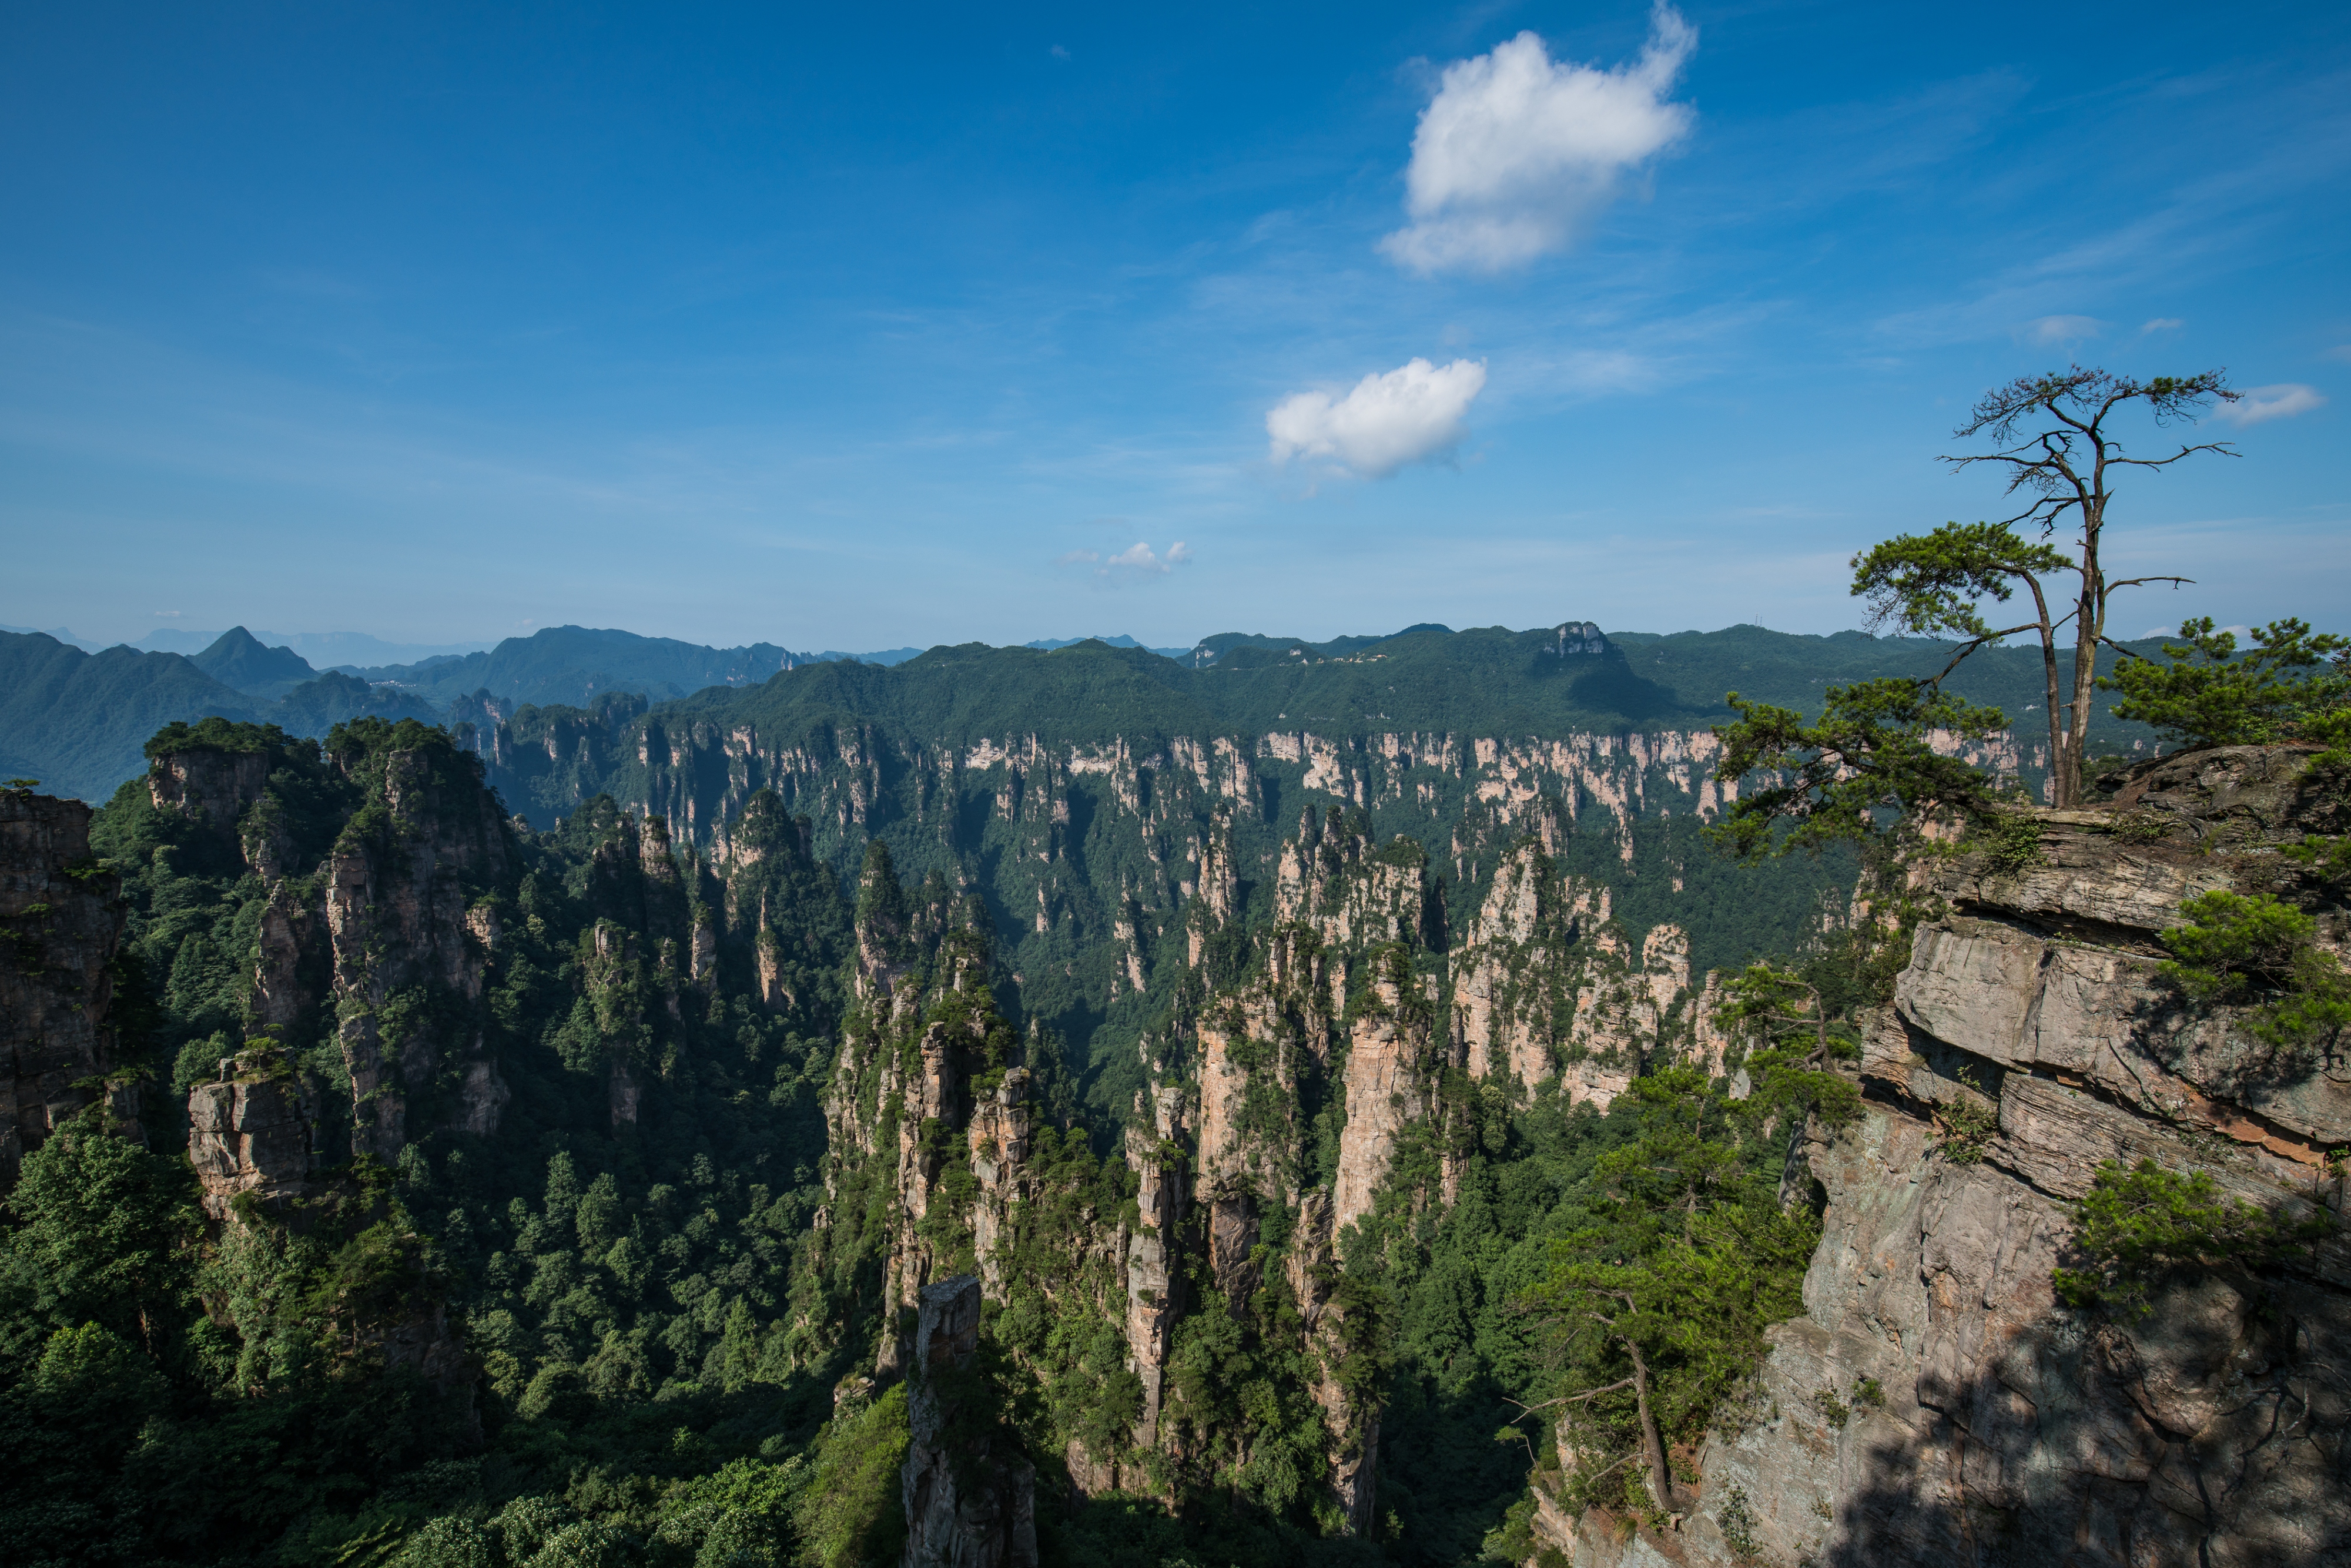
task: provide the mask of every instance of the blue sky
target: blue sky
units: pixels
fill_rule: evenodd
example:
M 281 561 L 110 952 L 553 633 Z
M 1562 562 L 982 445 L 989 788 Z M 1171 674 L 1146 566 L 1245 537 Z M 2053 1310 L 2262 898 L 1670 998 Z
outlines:
M 2134 633 L 2199 612 L 2236 623 L 2290 612 L 2351 631 L 2351 13 L 2332 6 L 1642 5 L 1169 8 L 20 6 L 0 26 L 0 620 L 127 640 L 165 624 L 360 631 L 410 643 L 496 638 L 567 621 L 712 642 L 855 648 L 1124 632 L 1162 645 L 1227 629 L 1304 634 L 1590 619 L 1619 630 L 1855 625 L 1843 562 L 1886 534 L 2001 513 L 1995 484 L 1937 465 L 1968 403 L 1991 384 L 2075 358 L 2140 374 L 2225 365 L 2266 418 L 2207 429 L 2242 452 L 2129 482 L 2111 520 L 2116 565 L 2199 578 L 2123 613 Z

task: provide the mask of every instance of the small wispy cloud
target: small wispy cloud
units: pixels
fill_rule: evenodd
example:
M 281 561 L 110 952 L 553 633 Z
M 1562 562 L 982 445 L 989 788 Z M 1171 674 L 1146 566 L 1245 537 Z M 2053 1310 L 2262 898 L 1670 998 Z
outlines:
M 2293 417 L 2325 406 L 2328 400 L 2314 387 L 2298 383 L 2284 383 L 2245 389 L 2240 401 L 2220 404 L 2214 416 L 2241 428 L 2276 419 Z
M 1435 97 L 1420 116 L 1406 176 L 1406 210 L 1412 223 L 1381 240 L 1380 250 L 1414 273 L 1506 270 L 1570 246 L 1584 221 L 1609 204 L 1621 177 L 1687 136 L 1695 112 L 1667 97 L 1697 44 L 1697 30 L 1662 0 L 1652 12 L 1650 35 L 1637 62 L 1611 69 L 1552 60 L 1541 37 L 1528 30 L 1484 55 L 1447 67 Z
M 2178 331 L 2185 326 L 2184 319 L 2176 318 L 2157 318 L 2145 322 L 2138 329 L 2139 336 L 2147 336 L 2160 332 Z
M 1146 542 L 1140 541 L 1105 557 L 1100 550 L 1072 549 L 1057 558 L 1057 566 L 1092 568 L 1091 574 L 1100 583 L 1109 584 L 1165 576 L 1193 561 L 1195 553 L 1186 541 L 1178 540 L 1169 545 L 1164 553 L 1156 551 Z
M 1367 375 L 1342 397 L 1326 391 L 1301 392 L 1286 398 L 1265 415 L 1272 462 L 1279 465 L 1298 457 L 1325 459 L 1362 477 L 1384 477 L 1409 464 L 1427 460 L 1451 449 L 1466 433 L 1464 421 L 1468 406 L 1486 384 L 1485 363 L 1459 359 L 1441 368 L 1420 357 L 1393 371 Z
M 2050 315 L 2024 323 L 2020 335 L 2032 344 L 2042 347 L 2064 345 L 2099 336 L 2105 323 L 2084 315 Z
M 1125 549 L 1109 557 L 1103 563 L 1104 570 L 1110 571 L 1124 570 L 1141 574 L 1164 575 L 1192 561 L 1193 552 L 1184 541 L 1177 541 L 1170 545 L 1165 556 L 1155 554 L 1148 544 L 1139 541 Z
M 1067 61 L 1071 57 L 1070 49 L 1061 45 L 1056 44 L 1050 47 L 1050 57 L 1056 59 Z
M 2325 350 L 2324 357 L 2342 362 L 2351 362 L 2351 342 Z

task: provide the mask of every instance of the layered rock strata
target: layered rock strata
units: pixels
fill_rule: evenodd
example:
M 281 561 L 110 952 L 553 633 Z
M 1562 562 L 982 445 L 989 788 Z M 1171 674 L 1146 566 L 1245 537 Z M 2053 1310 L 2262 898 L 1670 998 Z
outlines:
M 2351 1562 L 2351 1250 L 2343 1232 L 2274 1268 L 2171 1276 L 2145 1316 L 2068 1309 L 2052 1286 L 2074 1236 L 2074 1210 L 2105 1161 L 2209 1174 L 2223 1193 L 2273 1211 L 2342 1214 L 2351 1075 L 2333 1046 L 2284 1054 L 2252 1033 L 2243 1009 L 2191 1008 L 2158 970 L 2181 901 L 2209 889 L 2282 894 L 2317 915 L 2322 946 L 2340 958 L 2346 931 L 2339 893 L 2276 852 L 2308 831 L 2341 832 L 2343 803 L 2292 749 L 2228 748 L 2139 768 L 2112 808 L 2038 814 L 2039 849 L 2003 863 L 1965 856 L 1938 879 L 1949 913 L 1923 928 L 1861 1067 L 1868 1100 L 1859 1123 L 1810 1151 L 1826 1201 L 1823 1239 L 1804 1282 L 1805 1316 L 1771 1331 L 1773 1348 L 1742 1417 L 1708 1439 L 1693 1511 L 1667 1539 L 1552 1513 L 1553 1543 L 1581 1563 L 1764 1562 L 1868 1564 L 2312 1564 Z M 1978 1139 L 1959 1102 L 1997 1116 Z

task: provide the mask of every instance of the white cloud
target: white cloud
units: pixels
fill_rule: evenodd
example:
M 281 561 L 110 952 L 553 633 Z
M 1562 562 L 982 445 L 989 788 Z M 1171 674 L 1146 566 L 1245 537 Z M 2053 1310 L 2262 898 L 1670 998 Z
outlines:
M 2027 322 L 2022 329 L 2022 336 L 2037 346 L 2060 345 L 2098 336 L 2103 329 L 2104 323 L 2095 319 L 2080 315 L 2051 315 Z
M 2295 416 L 2322 407 L 2329 401 L 2313 386 L 2296 383 L 2285 383 L 2244 389 L 2241 400 L 2221 404 L 2215 412 L 2215 416 L 2242 428 L 2273 419 Z
M 1140 541 L 1106 557 L 1097 550 L 1073 549 L 1057 558 L 1055 564 L 1065 567 L 1089 567 L 1098 587 L 1165 576 L 1192 562 L 1195 553 L 1186 541 L 1177 540 L 1163 553 L 1155 550 L 1148 543 Z
M 2158 318 L 2146 321 L 2138 330 L 2140 335 L 2144 336 L 2161 331 L 2174 331 L 2184 328 L 2184 319 L 2175 318 Z
M 1164 556 L 1155 554 L 1147 543 L 1139 541 L 1125 549 L 1111 556 L 1102 564 L 1101 575 L 1107 575 L 1113 571 L 1124 571 L 1143 575 L 1164 575 L 1191 561 L 1194 553 L 1184 541 L 1177 541 L 1171 545 Z
M 1446 451 L 1462 438 L 1466 411 L 1486 383 L 1485 363 L 1459 359 L 1441 368 L 1417 357 L 1395 371 L 1367 375 L 1342 398 L 1322 391 L 1294 392 L 1265 415 L 1272 461 L 1279 465 L 1299 456 L 1327 459 L 1364 477 L 1381 477 Z
M 2325 357 L 2341 361 L 2351 362 L 2351 344 L 2343 344 L 2325 351 Z
M 1540 37 L 1528 30 L 1487 54 L 1446 68 L 1437 94 L 1420 116 L 1405 182 L 1409 225 L 1384 237 L 1379 247 L 1401 266 L 1422 274 L 1452 269 L 1493 272 L 1525 264 L 1572 245 L 1582 221 L 1608 204 L 1621 175 L 1680 141 L 1695 120 L 1690 107 L 1666 99 L 1695 47 L 1697 31 L 1662 0 L 1652 12 L 1650 35 L 1637 63 L 1611 69 L 1551 60 Z

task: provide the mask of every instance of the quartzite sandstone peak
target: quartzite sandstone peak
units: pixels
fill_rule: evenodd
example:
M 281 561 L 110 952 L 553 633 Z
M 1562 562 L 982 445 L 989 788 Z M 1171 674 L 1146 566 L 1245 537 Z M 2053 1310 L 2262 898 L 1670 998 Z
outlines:
M 2140 766 L 2109 807 L 2038 814 L 2039 852 L 2006 868 L 1970 856 L 1937 880 L 1949 914 L 1924 927 L 1862 1063 L 1866 1110 L 1857 1125 L 1810 1150 L 1827 1203 L 1824 1235 L 1805 1282 L 1805 1315 L 1778 1328 L 1744 1425 L 1717 1432 L 1697 1461 L 1704 1479 L 1671 1541 L 1547 1513 L 1550 1538 L 1579 1565 L 1746 1562 L 1725 1538 L 1735 1525 L 1769 1562 L 1856 1564 L 2315 1564 L 2351 1561 L 2351 1245 L 2342 1232 L 2261 1289 L 2210 1276 L 2169 1287 L 2141 1321 L 2068 1310 L 2051 1286 L 2074 1228 L 2070 1211 L 2104 1160 L 2211 1172 L 2225 1191 L 2265 1207 L 2342 1209 L 2351 1071 L 2336 1049 L 2286 1061 L 2247 1031 L 2241 1011 L 2189 1009 L 2156 972 L 2182 898 L 2208 889 L 2281 892 L 2298 873 L 2275 850 L 2310 830 L 2341 832 L 2340 802 L 2305 776 L 2308 750 L 2232 747 Z M 1997 1110 L 1997 1130 L 1974 1163 L 1949 1155 L 1938 1109 L 1963 1098 Z M 2323 940 L 2340 956 L 2351 932 L 2338 905 L 2322 920 Z

